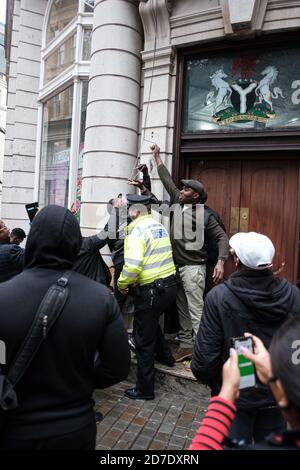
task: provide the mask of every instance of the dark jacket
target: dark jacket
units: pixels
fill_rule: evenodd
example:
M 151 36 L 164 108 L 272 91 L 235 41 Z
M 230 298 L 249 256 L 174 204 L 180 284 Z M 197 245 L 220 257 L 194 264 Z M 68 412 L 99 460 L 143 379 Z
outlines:
M 111 257 L 113 262 L 115 266 L 124 264 L 124 249 L 125 229 L 132 220 L 128 216 L 128 210 L 127 206 L 120 208 L 113 208 L 110 214 L 109 220 L 102 231 L 97 235 L 99 241 L 98 243 L 99 249 L 103 248 L 107 244 L 111 252 Z
M 24 250 L 16 244 L 11 244 L 0 244 L 0 283 L 8 280 L 12 278 L 21 272 L 23 268 L 23 262 Z
M 16 388 L 20 406 L 10 415 L 6 436 L 18 439 L 46 438 L 78 430 L 94 421 L 92 393 L 96 382 L 97 388 L 106 388 L 126 378 L 129 370 L 130 357 L 126 334 L 118 306 L 109 290 L 105 287 L 76 272 L 72 272 L 69 281 L 69 296 L 62 313 L 39 350 L 28 370 Z M 81 240 L 80 228 L 74 216 L 67 210 L 58 206 L 48 206 L 39 212 L 34 218 L 28 238 L 25 253 L 25 267 L 23 272 L 11 280 L 0 285 L 0 303 L 1 307 L 0 322 L 1 340 L 6 343 L 7 362 L 8 368 L 25 337 L 43 297 L 48 289 L 66 270 L 71 269 L 80 248 Z M 101 363 L 95 377 L 94 358 L 98 350 Z
M 104 229 L 104 231 L 107 235 L 107 244 L 111 252 L 111 257 L 114 265 L 124 265 L 124 240 L 126 235 L 125 231 L 126 227 L 133 221 L 128 217 L 128 210 L 127 206 L 124 206 L 120 208 L 114 208 L 111 213 L 109 220 Z
M 198 333 L 195 342 L 191 367 L 193 373 L 199 381 L 211 386 L 213 396 L 219 393 L 222 377 L 222 368 L 229 355 L 230 341 L 231 337 L 243 336 L 245 332 L 249 332 L 259 337 L 268 349 L 273 335 L 282 324 L 291 316 L 300 312 L 300 291 L 285 279 L 276 278 L 270 269 L 264 270 L 243 270 L 235 273 L 223 284 L 215 287 L 208 294 L 205 300 L 204 309 Z M 252 388 L 241 390 L 239 399 L 236 404 L 238 408 L 262 407 L 274 404 L 272 396 L 266 387 L 259 382 L 256 389 Z
M 219 250 L 218 257 L 220 259 L 226 260 L 228 256 L 229 245 L 227 236 L 218 223 L 215 217 L 209 217 L 204 233 L 205 242 L 202 248 L 198 250 L 187 250 L 186 245 L 190 240 L 186 239 L 184 232 L 182 237 L 178 238 L 174 237 L 174 216 L 171 220 L 170 234 L 175 264 L 179 266 L 190 265 L 197 265 L 206 263 L 207 259 L 207 245 L 209 238 L 217 242 Z M 164 165 L 159 165 L 158 169 L 158 173 L 165 188 L 170 196 L 170 201 L 171 205 L 179 202 L 180 190 L 176 187 L 168 170 Z M 192 219 L 195 217 L 191 214 Z
M 80 251 L 75 261 L 73 266 L 73 270 L 82 274 L 99 283 L 109 286 L 111 279 L 110 271 L 108 267 L 104 261 L 100 252 L 98 251 L 102 248 L 103 244 L 102 240 L 97 235 L 93 235 L 95 236 L 83 237 L 82 243 Z

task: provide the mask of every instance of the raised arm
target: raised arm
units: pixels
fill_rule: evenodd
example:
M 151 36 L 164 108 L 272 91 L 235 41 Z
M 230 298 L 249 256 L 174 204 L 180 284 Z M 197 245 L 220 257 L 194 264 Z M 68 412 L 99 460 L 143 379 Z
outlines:
M 155 160 L 160 178 L 166 190 L 170 196 L 171 200 L 171 204 L 175 203 L 179 201 L 180 191 L 176 186 L 168 170 L 164 164 L 163 163 L 160 156 L 160 149 L 156 144 L 151 147 L 154 160 Z

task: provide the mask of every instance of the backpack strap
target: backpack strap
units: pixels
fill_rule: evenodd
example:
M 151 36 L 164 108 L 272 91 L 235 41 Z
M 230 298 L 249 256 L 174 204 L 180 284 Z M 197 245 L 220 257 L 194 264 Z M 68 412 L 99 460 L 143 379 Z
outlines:
M 16 394 L 14 390 L 15 385 L 18 383 L 27 370 L 41 345 L 45 340 L 49 332 L 59 317 L 64 307 L 68 297 L 68 282 L 72 271 L 67 271 L 53 284 L 49 288 L 41 302 L 31 326 L 22 345 L 8 370 L 5 379 L 5 390 L 2 390 L 2 395 L 0 398 L 0 406 L 4 409 L 12 409 L 18 406 Z

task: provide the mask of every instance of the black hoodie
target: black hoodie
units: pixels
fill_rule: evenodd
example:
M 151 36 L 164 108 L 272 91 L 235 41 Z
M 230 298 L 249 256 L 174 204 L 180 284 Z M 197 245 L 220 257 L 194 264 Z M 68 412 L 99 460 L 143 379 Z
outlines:
M 16 388 L 19 404 L 18 408 L 11 414 L 8 427 L 5 433 L 7 437 L 18 439 L 46 438 L 78 430 L 94 421 L 92 393 L 95 385 L 99 388 L 105 388 L 126 378 L 129 370 L 130 358 L 126 333 L 118 307 L 110 291 L 105 287 L 73 271 L 69 280 L 69 296 L 62 313 L 39 350 L 28 370 Z M 23 341 L 43 297 L 48 289 L 67 269 L 71 269 L 81 245 L 81 237 L 78 223 L 75 218 L 67 209 L 57 206 L 47 206 L 35 216 L 28 238 L 25 253 L 25 270 L 11 280 L 0 285 L 0 339 L 6 343 L 7 366 L 9 366 Z M 95 377 L 94 360 L 96 351 L 99 352 L 101 364 Z
M 268 349 L 273 335 L 277 330 L 289 317 L 300 312 L 300 290 L 286 280 L 275 277 L 270 269 L 260 270 L 245 269 L 234 273 L 227 282 L 212 289 L 206 297 L 200 327 L 196 338 L 191 366 L 193 373 L 198 380 L 211 386 L 213 396 L 219 393 L 222 379 L 222 366 L 229 356 L 230 338 L 244 335 L 245 332 L 249 332 L 259 337 Z M 242 390 L 236 405 L 240 408 L 262 407 L 274 404 L 274 400 L 266 387 L 259 383 L 256 388 Z

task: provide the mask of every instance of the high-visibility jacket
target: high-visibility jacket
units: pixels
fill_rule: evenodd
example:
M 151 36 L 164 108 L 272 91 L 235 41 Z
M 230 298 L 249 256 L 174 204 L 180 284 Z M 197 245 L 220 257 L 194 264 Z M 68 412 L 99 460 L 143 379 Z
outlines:
M 139 217 L 130 224 L 127 228 L 127 234 L 124 244 L 124 255 L 125 261 L 122 272 L 118 280 L 118 287 L 123 289 L 132 284 L 145 285 L 151 283 L 160 278 L 165 278 L 175 273 L 176 269 L 174 264 L 170 239 L 167 231 L 163 225 L 159 223 L 150 215 L 145 215 Z

